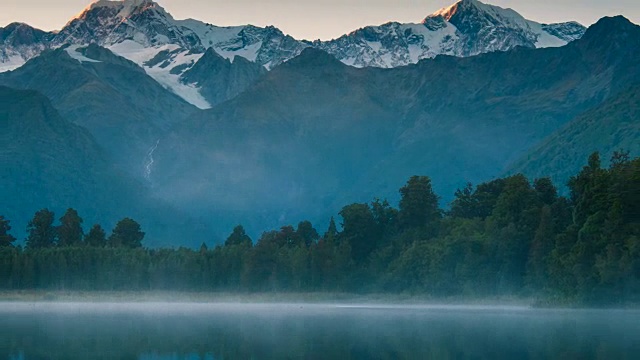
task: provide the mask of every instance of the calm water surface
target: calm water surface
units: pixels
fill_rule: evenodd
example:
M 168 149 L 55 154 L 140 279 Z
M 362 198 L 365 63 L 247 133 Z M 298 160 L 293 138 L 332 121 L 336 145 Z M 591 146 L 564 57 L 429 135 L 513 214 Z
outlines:
M 640 311 L 566 310 L 538 310 L 514 307 L 400 306 L 319 305 L 299 304 L 185 304 L 147 303 L 125 304 L 39 303 L 0 303 L 0 358 L 9 359 L 330 359 L 640 359 Z

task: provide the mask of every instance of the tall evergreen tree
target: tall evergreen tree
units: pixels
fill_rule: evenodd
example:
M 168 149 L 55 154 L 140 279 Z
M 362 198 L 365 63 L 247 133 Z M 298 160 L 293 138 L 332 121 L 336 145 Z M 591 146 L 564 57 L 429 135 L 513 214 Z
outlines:
M 405 186 L 400 189 L 401 197 L 399 205 L 399 219 L 401 227 L 405 229 L 423 227 L 439 219 L 441 215 L 438 205 L 438 197 L 434 192 L 432 188 L 431 179 L 426 176 L 412 176 Z
M 60 225 L 57 229 L 58 239 L 58 246 L 76 246 L 81 245 L 83 239 L 84 233 L 82 226 L 83 219 L 80 217 L 75 209 L 69 208 L 60 219 Z
M 88 234 L 85 236 L 84 243 L 89 246 L 96 247 L 105 247 L 107 243 L 106 234 L 104 230 L 99 224 L 95 224 L 90 230 Z
M 396 234 L 398 227 L 398 210 L 392 207 L 387 200 L 375 199 L 371 204 L 371 209 L 377 226 L 377 230 L 384 238 L 389 238 Z
M 455 197 L 451 204 L 449 213 L 448 213 L 451 217 L 464 218 L 472 218 L 480 216 L 477 211 L 477 200 L 474 194 L 474 188 L 471 183 L 467 183 L 465 187 L 456 191 L 454 195 Z
M 142 247 L 142 241 L 145 235 L 145 233 L 141 231 L 141 225 L 131 218 L 124 218 L 117 223 L 108 240 L 109 247 L 119 247 L 138 248 Z
M 343 219 L 343 230 L 340 235 L 340 239 L 345 241 L 351 246 L 352 252 L 353 260 L 357 262 L 364 262 L 374 249 L 375 249 L 381 235 L 376 230 L 376 222 L 371 209 L 368 204 L 353 204 L 344 207 L 340 213 Z
M 329 225 L 327 230 L 323 236 L 323 239 L 327 240 L 328 238 L 334 239 L 337 237 L 338 233 L 337 228 L 334 217 L 332 216 L 330 220 Z
M 10 221 L 5 219 L 4 216 L 0 215 L 0 247 L 7 247 L 12 245 L 12 243 L 17 239 L 8 233 L 11 230 Z
M 536 179 L 533 186 L 537 194 L 539 199 L 543 204 L 547 205 L 551 205 L 557 200 L 558 194 L 557 190 L 550 178 L 547 177 L 545 178 Z
M 244 227 L 241 225 L 239 225 L 234 228 L 232 232 L 226 240 L 225 242 L 225 246 L 240 245 L 251 245 L 252 241 L 250 237 L 246 234 Z
M 308 248 L 311 244 L 316 243 L 319 238 L 319 234 L 313 226 L 311 222 L 307 221 L 303 221 L 298 224 L 296 231 L 297 236 L 301 239 Z
M 537 290 L 543 288 L 547 281 L 549 262 L 549 258 L 554 247 L 555 235 L 553 227 L 552 211 L 550 207 L 545 205 L 541 210 L 539 225 L 535 233 L 530 249 L 527 267 L 528 277 L 528 283 L 532 289 Z
M 55 214 L 47 209 L 42 209 L 35 213 L 34 217 L 32 219 L 28 224 L 27 228 L 28 236 L 26 240 L 26 246 L 31 249 L 51 247 L 55 244 L 56 236 L 56 231 L 53 225 L 55 216 Z

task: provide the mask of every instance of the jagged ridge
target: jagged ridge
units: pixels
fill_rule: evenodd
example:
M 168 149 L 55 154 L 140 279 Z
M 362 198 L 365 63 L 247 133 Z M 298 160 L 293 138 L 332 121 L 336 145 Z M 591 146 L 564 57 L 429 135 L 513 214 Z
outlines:
M 518 46 L 531 47 L 561 46 L 582 36 L 586 28 L 574 22 L 546 25 L 527 20 L 513 10 L 484 4 L 475 0 L 463 0 L 427 16 L 421 23 L 403 24 L 395 22 L 363 28 L 331 41 L 298 41 L 272 26 L 262 28 L 250 25 L 229 27 L 219 27 L 192 19 L 176 20 L 157 3 L 151 0 L 133 0 L 115 1 L 99 0 L 86 8 L 78 15 L 70 20 L 59 33 L 48 33 L 23 25 L 0 29 L 0 72 L 16 68 L 46 49 L 69 45 L 99 44 L 145 68 L 146 72 L 164 86 L 198 107 L 207 108 L 227 98 L 194 96 L 199 91 L 198 84 L 206 80 L 183 75 L 202 58 L 209 47 L 223 58 L 228 59 L 234 67 L 236 57 L 241 57 L 269 70 L 299 55 L 306 47 L 315 47 L 329 53 L 346 64 L 358 67 L 395 67 L 410 64 L 439 55 L 468 56 L 495 51 L 505 51 Z M 240 82 L 228 86 L 235 89 L 243 89 L 250 85 L 249 76 Z M 238 73 L 245 70 L 233 69 Z

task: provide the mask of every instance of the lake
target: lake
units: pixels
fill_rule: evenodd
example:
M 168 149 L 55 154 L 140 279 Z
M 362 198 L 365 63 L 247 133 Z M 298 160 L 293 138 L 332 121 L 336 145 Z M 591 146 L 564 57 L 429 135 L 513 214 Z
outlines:
M 403 306 L 316 304 L 205 304 L 183 303 L 22 303 L 2 302 L 0 306 L 0 357 L 7 359 L 142 359 L 147 360 L 178 359 L 640 359 L 640 312 L 627 310 L 541 310 L 522 307 L 462 306 Z

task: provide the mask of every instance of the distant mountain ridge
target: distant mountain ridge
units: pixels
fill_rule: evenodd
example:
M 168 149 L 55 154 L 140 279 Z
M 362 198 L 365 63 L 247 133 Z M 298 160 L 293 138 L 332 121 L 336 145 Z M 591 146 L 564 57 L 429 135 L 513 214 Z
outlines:
M 546 25 L 527 20 L 512 10 L 484 4 L 475 0 L 462 0 L 429 16 L 420 24 L 391 23 L 359 29 L 336 40 L 311 42 L 297 40 L 272 26 L 262 28 L 250 25 L 229 27 L 219 27 L 191 19 L 177 21 L 157 3 L 151 0 L 128 0 L 118 1 L 98 0 L 72 19 L 58 32 L 44 32 L 22 24 L 13 24 L 0 30 L 0 72 L 17 68 L 46 49 L 70 45 L 84 46 L 95 43 L 139 64 L 154 79 L 187 101 L 201 108 L 210 108 L 251 85 L 260 71 L 255 67 L 249 70 L 247 62 L 241 62 L 235 70 L 236 56 L 269 70 L 297 56 L 307 47 L 316 47 L 331 54 L 346 64 L 358 67 L 392 67 L 403 66 L 440 55 L 469 56 L 487 52 L 508 50 L 518 46 L 531 47 L 561 46 L 582 36 L 586 28 L 574 22 Z M 205 89 L 206 97 L 199 93 L 205 80 L 183 75 L 203 58 L 209 48 L 232 64 L 225 72 L 249 75 L 237 78 L 227 77 L 229 91 Z
M 553 47 L 562 46 L 581 37 L 584 33 L 585 27 L 575 22 L 569 22 L 557 24 L 542 24 L 526 19 L 513 10 L 485 4 L 475 0 L 461 0 L 428 16 L 419 24 L 404 24 L 392 22 L 379 26 L 371 26 L 360 29 L 334 40 L 325 42 L 319 41 L 314 42 L 314 46 L 329 52 L 346 64 L 361 67 L 376 67 L 391 68 L 415 63 L 422 59 L 432 58 L 438 55 L 447 55 L 463 57 L 496 51 L 506 51 L 519 46 L 531 48 Z

